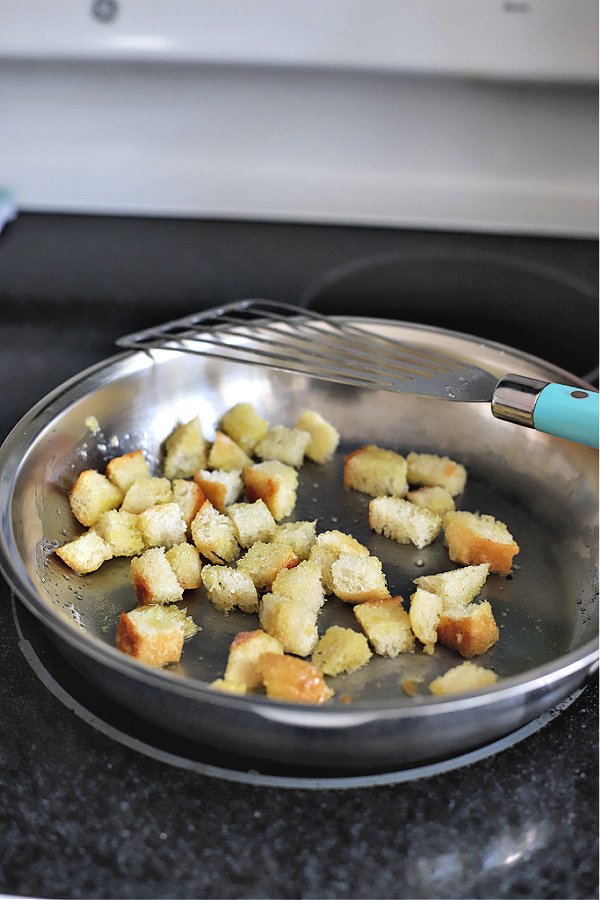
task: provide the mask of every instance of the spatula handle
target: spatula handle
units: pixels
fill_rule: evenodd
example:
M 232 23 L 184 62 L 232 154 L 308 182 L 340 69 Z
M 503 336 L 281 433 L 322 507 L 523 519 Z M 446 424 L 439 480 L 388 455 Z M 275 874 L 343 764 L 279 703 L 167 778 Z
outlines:
M 500 380 L 496 388 L 492 402 L 492 412 L 497 417 L 531 427 L 537 430 L 597 448 L 599 444 L 599 397 L 598 392 L 555 383 L 548 383 L 523 376 L 509 375 Z

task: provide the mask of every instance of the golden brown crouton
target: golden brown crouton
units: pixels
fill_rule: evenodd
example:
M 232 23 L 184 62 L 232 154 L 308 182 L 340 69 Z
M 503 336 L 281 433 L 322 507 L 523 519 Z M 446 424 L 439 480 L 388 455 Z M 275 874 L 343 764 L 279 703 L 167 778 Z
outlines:
M 295 469 L 277 460 L 270 460 L 247 467 L 244 471 L 244 478 L 246 486 L 245 494 L 247 501 L 252 503 L 259 499 L 263 500 L 277 522 L 291 514 L 296 504 L 298 481 L 298 475 Z
M 337 430 L 316 411 L 305 410 L 300 416 L 295 428 L 308 432 L 311 438 L 305 452 L 310 459 L 317 463 L 322 464 L 332 459 L 339 443 L 340 436 Z
M 241 472 L 237 470 L 224 471 L 197 470 L 194 474 L 194 481 L 200 488 L 205 496 L 220 513 L 224 513 L 227 507 L 238 499 L 244 488 Z
M 252 459 L 243 449 L 243 448 L 222 431 L 216 430 L 215 439 L 211 447 L 208 457 L 208 468 L 226 471 L 242 471 L 248 466 L 252 464 Z
M 367 445 L 356 450 L 344 458 L 344 487 L 354 489 L 377 497 L 383 495 L 404 496 L 408 490 L 406 460 L 400 454 L 371 445 Z
M 123 495 L 120 489 L 115 485 L 104 475 L 93 469 L 89 469 L 82 472 L 78 477 L 69 495 L 71 509 L 76 519 L 84 526 L 91 527 L 97 523 L 101 515 L 105 512 L 119 507 L 123 499 Z
M 321 671 L 306 661 L 293 656 L 269 653 L 262 655 L 260 662 L 263 682 L 268 696 L 272 698 L 294 702 L 316 704 L 321 704 L 332 696 L 333 692 L 326 684 Z
M 206 499 L 200 487 L 193 481 L 185 479 L 174 479 L 172 483 L 173 495 L 174 502 L 178 503 L 181 509 L 187 528 L 189 529 L 193 520 Z
M 112 558 L 113 554 L 110 545 L 99 535 L 95 531 L 91 530 L 56 549 L 56 553 L 66 565 L 79 575 L 87 574 L 97 570 L 106 561 Z
M 233 523 L 227 515 L 221 515 L 207 499 L 203 504 L 193 521 L 191 527 L 192 540 L 202 555 L 212 563 L 219 564 L 232 561 L 239 553 L 239 545 L 236 538 Z
M 505 525 L 490 515 L 478 515 L 463 511 L 454 511 L 446 514 L 443 518 L 445 541 L 451 560 L 466 565 L 478 565 L 482 563 L 488 563 L 492 572 L 508 576 L 511 570 L 513 558 L 519 551 L 519 547 Z
M 173 570 L 166 557 L 164 548 L 158 547 L 147 550 L 141 556 L 132 558 L 130 569 L 130 577 L 140 604 L 144 605 L 173 603 L 182 599 L 183 590 Z
M 197 547 L 187 542 L 183 542 L 166 551 L 165 555 L 183 590 L 190 590 L 198 588 L 201 583 L 201 577 L 202 565 Z
M 295 567 L 284 569 L 278 573 L 273 582 L 271 590 L 275 594 L 279 594 L 292 599 L 296 599 L 311 606 L 317 613 L 321 608 L 326 600 L 319 567 L 309 561 L 304 561 Z
M 272 544 L 256 541 L 238 561 L 237 569 L 247 574 L 253 581 L 258 590 L 270 588 L 277 574 L 284 569 L 292 568 L 300 563 L 291 547 L 281 544 Z
M 146 547 L 163 547 L 167 549 L 185 542 L 187 527 L 179 504 L 175 502 L 170 502 L 146 509 L 137 516 L 137 526 L 143 538 Z
M 151 478 L 151 473 L 149 467 L 144 457 L 142 450 L 139 449 L 112 459 L 108 464 L 106 470 L 106 475 L 112 483 L 116 485 L 124 495 L 135 480 L 146 478 Z
M 311 521 L 304 521 L 284 523 L 277 526 L 271 537 L 268 542 L 279 543 L 290 545 L 300 560 L 307 560 L 309 556 L 311 549 L 316 540 L 316 528 L 317 520 Z
M 326 675 L 337 675 L 342 673 L 355 671 L 365 665 L 372 656 L 366 637 L 362 634 L 351 629 L 333 625 L 327 629 L 324 635 L 320 638 L 312 655 L 312 663 Z
M 266 434 L 270 423 L 261 417 L 249 402 L 240 402 L 230 409 L 223 417 L 221 421 L 221 430 L 236 442 L 247 454 L 252 454 L 256 445 Z
M 165 443 L 166 452 L 163 469 L 165 477 L 171 480 L 177 478 L 188 478 L 193 476 L 194 472 L 206 467 L 209 444 L 203 435 L 200 421 L 198 415 L 190 421 L 179 426 L 167 439 Z
M 135 480 L 131 485 L 126 493 L 120 508 L 125 511 L 138 515 L 145 510 L 163 503 L 173 502 L 173 491 L 170 481 L 163 477 L 152 477 Z
M 121 614 L 118 624 L 116 642 L 117 649 L 153 667 L 158 667 L 179 662 L 185 638 L 198 631 L 192 619 L 176 606 L 172 605 L 167 607 L 151 605 L 138 608 L 126 613 Z
M 234 503 L 227 507 L 226 512 L 234 524 L 237 539 L 242 547 L 247 548 L 258 541 L 269 542 L 277 526 L 275 520 L 264 502 L 260 499 L 252 503 Z
M 491 606 L 486 600 L 479 603 L 473 603 L 466 607 L 459 607 L 452 609 L 444 608 L 437 626 L 437 636 L 439 643 L 457 651 L 465 658 L 469 659 L 477 655 L 484 653 L 494 645 L 499 639 L 499 630 L 494 618 Z
M 262 686 L 262 678 L 261 657 L 266 653 L 283 654 L 283 650 L 279 642 L 273 637 L 260 630 L 237 633 L 230 647 L 227 664 L 223 680 L 228 684 L 235 686 L 236 692 L 245 693 Z
M 276 425 L 269 428 L 264 438 L 258 442 L 254 449 L 255 455 L 265 460 L 278 460 L 284 464 L 298 468 L 303 462 L 306 449 L 311 440 L 311 433 L 295 428 L 288 428 L 282 425 Z
M 353 609 L 357 619 L 376 653 L 380 655 L 395 658 L 401 653 L 413 651 L 415 640 L 408 613 L 404 610 L 402 597 L 398 596 L 366 602 L 358 605 Z
M 266 593 L 260 602 L 259 617 L 261 626 L 263 630 L 277 639 L 285 651 L 300 656 L 306 656 L 311 653 L 318 641 L 317 619 L 318 609 L 301 599 L 291 599 L 280 594 Z
M 446 457 L 442 457 L 432 454 L 410 452 L 407 457 L 407 476 L 409 483 L 430 486 L 438 485 L 444 488 L 453 496 L 462 492 L 465 486 L 467 474 L 464 466 Z
M 352 536 L 338 530 L 331 530 L 318 534 L 309 555 L 309 560 L 318 566 L 326 593 L 333 593 L 332 563 L 343 554 L 352 554 L 362 557 L 369 557 L 369 550 Z
M 399 497 L 380 496 L 372 500 L 369 505 L 369 525 L 376 532 L 394 540 L 401 544 L 413 544 L 420 549 L 432 543 L 441 530 L 442 518 L 430 510 L 416 506 L 407 500 Z
M 351 554 L 341 554 L 331 565 L 333 593 L 340 599 L 350 603 L 363 603 L 367 601 L 386 598 L 390 596 L 381 562 L 376 556 L 361 557 Z
M 476 566 L 467 566 L 441 573 L 423 576 L 413 579 L 416 585 L 441 597 L 445 608 L 449 606 L 456 607 L 465 607 L 474 600 L 481 590 L 487 578 L 489 571 L 489 564 L 483 563 Z
M 467 661 L 448 670 L 444 675 L 440 676 L 430 683 L 429 688 L 433 694 L 441 696 L 471 691 L 490 686 L 497 682 L 498 678 L 496 673 L 471 662 Z
M 431 486 L 427 487 L 423 487 L 410 491 L 406 495 L 406 499 L 418 506 L 422 508 L 427 508 L 437 515 L 442 516 L 446 513 L 455 509 L 455 501 L 449 491 L 442 487 L 438 486 Z
M 439 596 L 419 587 L 411 597 L 409 616 L 411 627 L 415 635 L 424 646 L 424 653 L 433 654 L 434 645 L 437 641 L 437 627 L 442 613 L 443 605 L 442 600 Z
M 253 613 L 258 611 L 259 601 L 257 590 L 250 576 L 243 572 L 220 565 L 205 565 L 202 570 L 202 581 L 205 587 L 209 601 L 218 610 L 226 614 L 236 607 L 245 612 Z
M 145 548 L 144 540 L 138 526 L 138 516 L 121 510 L 109 510 L 102 515 L 93 529 L 100 537 L 108 543 L 114 556 L 119 557 L 123 556 L 128 557 L 142 553 Z

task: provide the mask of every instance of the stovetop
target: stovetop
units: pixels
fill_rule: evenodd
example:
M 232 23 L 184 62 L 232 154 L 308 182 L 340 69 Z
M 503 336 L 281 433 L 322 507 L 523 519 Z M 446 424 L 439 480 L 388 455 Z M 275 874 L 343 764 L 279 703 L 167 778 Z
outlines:
M 0 687 L 0 893 L 42 897 L 593 897 L 598 895 L 598 677 L 559 708 L 496 745 L 433 766 L 352 778 L 258 766 L 234 753 L 221 756 L 158 732 L 105 699 L 61 658 L 39 624 L 1 582 L 0 645 L 4 666 Z M 121 219 L 23 214 L 0 235 L 0 369 L 2 438 L 35 401 L 70 376 L 113 353 L 115 337 L 217 303 L 252 295 L 303 303 L 328 312 L 357 312 L 435 324 L 510 343 L 583 376 L 597 365 L 597 247 L 594 242 L 253 223 Z

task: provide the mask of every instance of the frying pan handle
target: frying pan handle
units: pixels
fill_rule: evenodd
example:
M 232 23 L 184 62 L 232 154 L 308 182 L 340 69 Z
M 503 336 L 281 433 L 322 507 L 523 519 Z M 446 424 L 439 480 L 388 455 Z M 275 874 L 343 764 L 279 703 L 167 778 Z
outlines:
M 496 417 L 531 427 L 537 430 L 597 448 L 599 444 L 599 394 L 593 390 L 586 390 L 555 383 L 548 383 L 535 379 L 517 375 L 509 375 L 501 379 L 496 388 L 492 402 L 492 412 Z

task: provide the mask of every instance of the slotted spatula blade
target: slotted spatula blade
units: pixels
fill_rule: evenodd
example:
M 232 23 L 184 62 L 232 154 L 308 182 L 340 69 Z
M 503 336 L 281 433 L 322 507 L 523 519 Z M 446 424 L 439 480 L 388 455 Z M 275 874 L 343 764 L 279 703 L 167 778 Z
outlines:
M 330 318 L 292 305 L 262 300 L 246 300 L 202 312 L 121 338 L 117 342 L 119 347 L 136 350 L 167 348 L 308 375 L 312 377 L 356 386 L 411 393 L 453 401 L 490 403 L 493 416 L 598 448 L 598 395 L 595 391 L 548 383 L 518 375 L 508 375 L 499 380 L 492 374 L 463 360 L 384 337 L 338 319 Z

